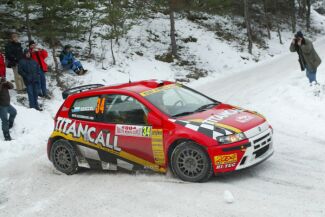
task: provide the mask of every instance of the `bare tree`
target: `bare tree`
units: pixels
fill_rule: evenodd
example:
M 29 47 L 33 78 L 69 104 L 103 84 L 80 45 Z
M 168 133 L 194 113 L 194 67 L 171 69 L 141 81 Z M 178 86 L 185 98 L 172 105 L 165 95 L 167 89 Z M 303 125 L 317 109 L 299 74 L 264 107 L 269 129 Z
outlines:
M 169 0 L 169 7 L 170 25 L 170 34 L 171 42 L 172 54 L 173 56 L 177 56 L 177 48 L 175 32 L 175 18 L 174 14 L 175 12 L 175 8 L 176 0 Z
M 291 14 L 291 21 L 292 31 L 293 33 L 296 32 L 296 13 L 295 4 L 295 0 L 290 0 Z
M 265 25 L 267 30 L 268 38 L 271 39 L 270 28 L 270 20 L 268 15 L 267 6 L 267 0 L 263 0 L 264 17 L 265 21 L 264 19 Z
M 310 29 L 310 22 L 311 8 L 311 0 L 306 0 L 307 11 L 306 18 L 306 26 L 308 32 Z
M 244 0 L 244 13 L 246 26 L 248 39 L 248 50 L 251 55 L 252 53 L 252 48 L 253 44 L 252 39 L 252 35 L 251 24 L 249 10 L 249 0 Z

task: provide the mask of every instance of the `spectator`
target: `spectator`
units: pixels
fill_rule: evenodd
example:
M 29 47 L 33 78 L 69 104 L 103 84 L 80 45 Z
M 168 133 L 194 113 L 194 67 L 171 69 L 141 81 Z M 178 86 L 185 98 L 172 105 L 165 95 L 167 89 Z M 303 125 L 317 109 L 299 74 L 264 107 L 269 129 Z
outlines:
M 295 36 L 290 46 L 290 51 L 293 52 L 297 52 L 299 57 L 299 61 L 301 68 L 303 72 L 305 68 L 306 70 L 306 75 L 309 80 L 311 86 L 312 85 L 313 86 L 318 84 L 316 78 L 317 67 L 321 64 L 321 60 L 314 48 L 312 42 L 308 39 L 306 39 L 301 31 L 298 31 L 295 35 Z
M 39 106 L 38 101 L 38 89 L 40 81 L 40 76 L 41 70 L 37 62 L 32 59 L 31 56 L 29 49 L 25 49 L 24 52 L 24 58 L 19 61 L 18 70 L 19 74 L 23 77 L 24 82 L 27 88 L 27 92 L 29 101 L 30 108 L 33 108 L 39 111 L 43 111 L 42 110 Z
M 6 76 L 6 71 L 5 60 L 3 55 L 0 51 L 0 79 L 3 78 L 7 77 Z
M 69 70 L 69 69 L 73 70 L 76 74 L 81 75 L 85 74 L 88 71 L 86 70 L 85 70 L 80 62 L 81 61 L 76 60 L 73 53 L 72 54 L 71 45 L 66 45 L 60 55 L 60 61 L 62 65 L 65 70 Z
M 10 100 L 9 89 L 13 89 L 13 84 L 9 82 L 3 77 L 2 77 L 0 81 L 0 117 L 2 124 L 2 129 L 5 140 L 5 141 L 9 141 L 12 140 L 9 130 L 13 127 L 15 118 L 17 113 L 16 109 L 10 104 Z M 8 117 L 8 113 L 9 115 L 9 120 Z
M 48 94 L 46 82 L 46 78 L 45 74 L 48 70 L 48 67 L 45 61 L 45 60 L 48 56 L 48 55 L 47 51 L 43 49 L 39 49 L 34 41 L 30 41 L 29 44 L 29 50 L 31 54 L 31 58 L 36 61 L 39 65 L 41 70 L 40 77 L 40 84 L 38 88 L 39 94 L 42 97 L 46 97 L 44 98 L 50 99 L 49 95 Z
M 12 68 L 14 73 L 14 77 L 16 86 L 16 90 L 20 92 L 24 91 L 25 89 L 24 83 L 22 77 L 19 75 L 18 70 L 18 63 L 23 57 L 23 53 L 21 44 L 18 40 L 18 36 L 15 32 L 11 35 L 11 39 L 7 44 L 5 48 L 5 54 L 7 66 L 8 68 Z

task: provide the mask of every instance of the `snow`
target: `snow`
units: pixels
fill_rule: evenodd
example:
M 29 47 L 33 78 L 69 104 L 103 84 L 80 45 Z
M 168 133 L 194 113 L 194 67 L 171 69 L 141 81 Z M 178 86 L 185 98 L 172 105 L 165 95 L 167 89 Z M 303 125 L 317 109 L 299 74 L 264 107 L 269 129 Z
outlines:
M 229 204 L 234 202 L 234 197 L 230 191 L 229 190 L 225 190 L 224 193 L 224 199 L 226 203 L 230 203 Z
M 289 53 L 288 49 L 292 33 L 283 33 L 284 45 L 278 45 L 277 37 L 268 42 L 270 47 L 269 51 L 255 50 L 265 60 L 257 63 L 247 53 L 239 53 L 233 44 L 227 45 L 212 34 L 187 21 L 178 20 L 176 24 L 181 30 L 179 34 L 183 37 L 193 35 L 199 38 L 198 43 L 187 43 L 185 49 L 189 59 L 193 57 L 200 67 L 211 71 L 209 76 L 189 83 L 189 85 L 218 100 L 260 112 L 265 115 L 274 128 L 275 140 L 274 144 L 275 154 L 265 162 L 255 167 L 230 174 L 217 176 L 207 183 L 185 183 L 170 175 L 112 172 L 86 170 L 72 176 L 68 176 L 56 171 L 46 155 L 47 140 L 53 128 L 53 118 L 62 102 L 59 89 L 53 89 L 54 99 L 42 102 L 46 110 L 42 112 L 29 109 L 16 102 L 16 92 L 11 92 L 13 103 L 19 112 L 12 133 L 14 141 L 5 142 L 0 134 L 0 217 L 69 216 L 139 216 L 144 217 L 161 216 L 198 216 L 202 217 L 259 216 L 288 216 L 303 217 L 307 216 L 320 217 L 325 216 L 325 162 L 324 158 L 325 148 L 325 140 L 322 134 L 325 128 L 325 93 L 320 97 L 314 97 L 304 73 L 299 70 L 296 53 Z M 147 32 L 143 30 L 143 26 L 154 29 L 160 34 L 167 30 L 168 20 L 160 19 L 137 26 L 128 34 L 134 38 L 127 41 L 121 41 L 121 47 L 118 52 L 119 64 L 106 70 L 101 69 L 101 64 L 93 62 L 83 62 L 90 72 L 84 76 L 64 75 L 71 86 L 88 83 L 103 83 L 108 84 L 128 82 L 130 76 L 133 81 L 143 79 L 152 78 L 173 80 L 187 71 L 173 64 L 163 63 L 154 59 L 154 54 L 161 54 L 167 50 L 168 44 L 152 42 L 145 47 L 139 45 L 137 38 L 146 37 Z M 314 45 L 321 57 L 325 62 L 325 38 L 321 38 Z M 325 85 L 325 67 L 324 62 L 318 69 L 318 81 Z M 148 50 L 143 57 L 122 55 L 128 49 L 130 54 L 138 49 Z M 314 24 L 322 27 L 324 19 L 313 12 Z M 249 56 L 249 60 L 242 59 L 240 55 Z M 8 69 L 8 75 L 12 77 L 12 71 Z M 270 59 L 270 54 L 278 56 Z

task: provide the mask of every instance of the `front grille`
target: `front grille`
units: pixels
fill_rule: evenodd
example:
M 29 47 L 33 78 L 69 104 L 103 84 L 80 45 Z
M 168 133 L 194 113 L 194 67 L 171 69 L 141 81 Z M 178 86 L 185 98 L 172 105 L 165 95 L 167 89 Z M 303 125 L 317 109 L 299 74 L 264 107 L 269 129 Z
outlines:
M 261 156 L 268 151 L 269 147 L 269 145 L 267 145 L 262 148 L 254 152 L 255 156 L 255 158 L 257 158 Z
M 272 142 L 272 136 L 271 132 L 269 132 L 265 134 L 263 133 L 259 135 L 254 138 L 252 138 L 252 146 L 254 147 L 254 151 L 253 154 L 255 155 L 255 159 L 260 157 L 268 151 Z

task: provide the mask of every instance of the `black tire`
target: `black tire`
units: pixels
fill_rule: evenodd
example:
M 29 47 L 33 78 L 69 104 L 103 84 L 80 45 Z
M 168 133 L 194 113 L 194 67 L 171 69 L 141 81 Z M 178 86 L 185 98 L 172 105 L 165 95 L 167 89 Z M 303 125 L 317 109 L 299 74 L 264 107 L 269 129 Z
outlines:
M 63 173 L 68 174 L 66 175 L 71 175 L 77 172 L 78 170 L 78 164 L 76 158 L 76 152 L 73 146 L 66 140 L 60 139 L 55 142 L 52 146 L 50 154 L 50 157 L 56 169 Z
M 171 155 L 171 167 L 174 174 L 182 180 L 190 182 L 204 182 L 209 180 L 213 174 L 213 170 L 211 162 L 209 157 L 205 150 L 197 144 L 191 141 L 187 141 L 180 144 L 174 149 Z

